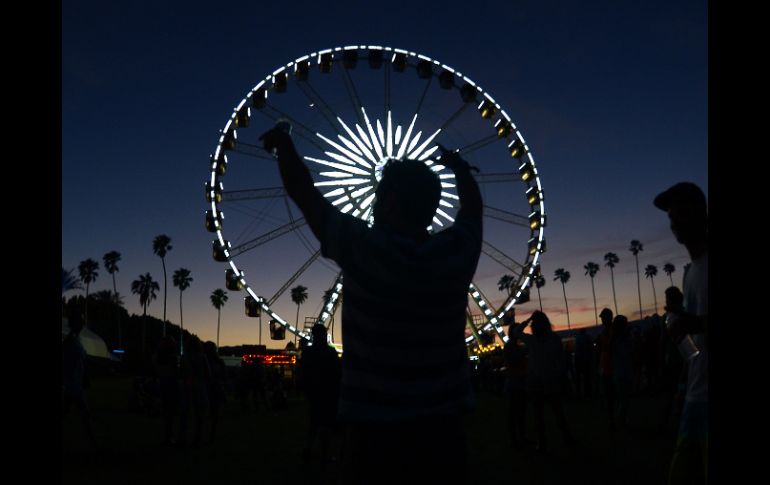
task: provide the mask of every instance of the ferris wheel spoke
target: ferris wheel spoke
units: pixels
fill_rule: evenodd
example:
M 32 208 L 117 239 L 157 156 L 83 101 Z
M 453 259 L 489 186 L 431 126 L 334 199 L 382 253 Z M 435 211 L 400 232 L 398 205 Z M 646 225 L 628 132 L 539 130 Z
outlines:
M 244 215 L 251 218 L 255 221 L 264 219 L 277 224 L 282 224 L 285 222 L 274 216 L 265 214 L 266 210 L 271 207 L 275 199 L 273 199 L 267 208 L 259 209 L 245 205 L 237 201 L 233 201 L 228 205 L 228 209 Z M 235 239 L 237 240 L 242 239 L 242 235 Z
M 231 249 L 230 254 L 232 257 L 237 256 L 264 244 L 283 235 L 293 231 L 307 224 L 304 218 L 300 218 L 257 237 L 238 246 Z
M 390 69 L 391 63 L 386 63 L 384 70 L 385 85 L 384 94 L 385 97 L 384 102 L 384 112 L 389 112 L 391 103 L 391 68 Z
M 277 199 L 272 199 L 267 205 L 267 206 L 258 211 L 257 211 L 250 207 L 245 207 L 241 202 L 234 202 L 228 205 L 228 209 L 245 215 L 251 218 L 251 220 L 231 243 L 235 244 L 240 244 L 244 237 L 246 237 L 257 227 L 263 222 L 266 221 L 277 225 L 285 222 L 281 219 L 270 214 L 268 212 L 274 204 Z
M 521 270 L 525 268 L 524 265 L 514 260 L 486 241 L 482 241 L 482 252 L 505 268 L 514 273 L 514 276 L 519 277 L 521 276 Z
M 482 184 L 494 183 L 507 182 L 515 182 L 520 181 L 520 174 L 511 172 L 513 173 L 472 173 L 477 183 Z
M 318 106 L 323 116 L 327 121 L 335 132 L 339 129 L 335 122 L 339 117 L 318 92 L 315 90 L 310 82 L 308 80 L 304 81 L 298 82 L 299 87 L 312 103 Z
M 261 189 L 228 190 L 222 191 L 222 202 L 233 202 L 239 200 L 275 199 L 282 197 L 286 197 L 286 190 L 282 187 L 266 187 Z
M 515 225 L 529 228 L 529 221 L 528 217 L 510 212 L 500 209 L 485 205 L 483 207 L 483 215 L 490 218 L 509 223 Z
M 419 114 L 420 111 L 428 91 L 432 83 L 433 77 L 434 76 L 431 76 L 426 83 L 425 88 L 424 88 L 416 108 L 415 113 Z
M 306 261 L 303 264 L 289 279 L 273 296 L 267 303 L 268 306 L 272 306 L 272 305 L 312 264 L 321 254 L 320 248 Z
M 500 138 L 496 133 L 487 137 L 481 139 L 466 146 L 459 149 L 458 153 L 466 156 L 475 151 L 500 139 Z
M 423 142 L 420 146 L 415 149 L 407 154 L 407 158 L 411 158 L 416 159 L 435 138 L 442 130 L 438 129 L 429 137 L 425 140 Z M 431 154 L 435 151 L 437 147 L 432 147 L 429 151 Z M 419 133 L 418 136 L 415 140 L 419 139 Z
M 363 123 L 363 118 L 361 114 L 362 104 L 359 97 L 354 83 L 349 73 L 347 67 L 340 70 L 343 74 L 342 75 L 345 82 L 346 88 L 355 112 L 359 120 L 359 123 Z
M 263 147 L 246 143 L 238 140 L 232 150 L 232 151 L 240 154 L 248 156 L 253 158 L 275 162 L 275 159 L 266 152 Z
M 463 105 L 457 110 L 441 125 L 440 130 L 444 131 L 448 127 L 458 118 L 467 107 L 470 103 L 463 103 Z
M 407 131 L 401 144 L 398 152 L 395 158 L 401 159 L 406 151 L 409 144 L 411 134 L 416 120 L 418 116 L 416 113 L 413 117 L 409 127 Z
M 295 133 L 302 138 L 323 151 L 324 148 L 315 140 L 315 132 L 303 124 L 284 112 L 276 108 L 269 104 L 266 104 L 267 107 L 279 114 L 277 116 L 268 114 L 266 110 L 258 110 L 272 120 L 276 122 L 282 118 L 288 120 L 291 124 Z
M 263 148 L 256 145 L 250 144 L 243 142 L 238 142 L 233 150 L 235 152 L 252 157 L 263 160 L 268 160 L 274 163 L 277 162 L 275 158 L 271 156 L 260 155 L 260 153 L 266 153 Z M 312 174 L 320 175 L 320 172 L 314 168 L 308 167 Z

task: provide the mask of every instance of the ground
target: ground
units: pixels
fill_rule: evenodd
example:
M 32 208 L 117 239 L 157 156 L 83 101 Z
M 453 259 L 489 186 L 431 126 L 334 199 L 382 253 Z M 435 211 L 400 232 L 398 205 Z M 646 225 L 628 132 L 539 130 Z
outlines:
M 222 411 L 217 442 L 197 449 L 179 449 L 162 446 L 162 430 L 160 418 L 128 411 L 129 377 L 112 377 L 95 378 L 88 392 L 93 413 L 95 434 L 101 449 L 91 451 L 75 412 L 71 413 L 62 421 L 62 483 L 95 484 L 246 484 L 282 484 L 337 483 L 338 467 L 333 462 L 325 473 L 320 473 L 318 463 L 302 464 L 301 451 L 308 422 L 306 402 L 290 393 L 289 410 L 275 414 L 265 411 L 243 410 L 231 396 Z M 550 450 L 546 457 L 531 451 L 520 451 L 509 446 L 506 431 L 506 415 L 507 403 L 503 397 L 490 392 L 480 392 L 477 410 L 467 420 L 470 483 L 487 484 L 517 483 L 528 484 L 568 483 L 573 484 L 660 484 L 665 482 L 675 439 L 675 426 L 673 422 L 665 432 L 657 431 L 657 421 L 662 404 L 661 396 L 634 396 L 630 404 L 628 429 L 624 431 L 609 431 L 605 415 L 606 405 L 600 397 L 568 400 L 565 412 L 580 447 L 573 453 L 563 447 L 547 408 L 546 419 Z M 528 417 L 531 436 L 535 436 L 531 408 Z

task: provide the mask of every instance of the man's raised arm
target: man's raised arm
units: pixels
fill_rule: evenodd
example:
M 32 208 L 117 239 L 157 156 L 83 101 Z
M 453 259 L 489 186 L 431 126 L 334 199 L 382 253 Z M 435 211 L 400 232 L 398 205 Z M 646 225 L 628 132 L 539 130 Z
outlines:
M 332 209 L 330 202 L 326 199 L 314 185 L 309 169 L 305 166 L 296 150 L 289 134 L 277 126 L 259 137 L 263 140 L 265 149 L 270 153 L 275 153 L 278 160 L 279 169 L 283 184 L 289 197 L 296 203 L 306 220 L 314 235 L 321 241 L 323 217 L 325 211 Z
M 440 163 L 453 170 L 455 174 L 456 186 L 460 202 L 460 208 L 458 212 L 457 218 L 464 220 L 481 220 L 483 208 L 483 204 L 481 194 L 477 183 L 470 171 L 472 167 L 455 152 L 450 151 L 439 144 L 442 155 Z

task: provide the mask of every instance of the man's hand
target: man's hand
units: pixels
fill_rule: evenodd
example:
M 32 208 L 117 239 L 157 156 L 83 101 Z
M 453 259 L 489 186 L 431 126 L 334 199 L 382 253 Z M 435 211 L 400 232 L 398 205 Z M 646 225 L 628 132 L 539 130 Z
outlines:
M 669 323 L 668 332 L 673 342 L 678 344 L 687 334 L 694 334 L 704 332 L 703 324 L 699 318 L 689 313 L 682 312 L 677 314 L 673 321 Z
M 293 149 L 293 142 L 288 132 L 283 127 L 277 126 L 262 134 L 259 138 L 263 143 L 265 150 L 269 153 L 276 155 L 286 152 L 287 149 Z
M 455 172 L 461 169 L 465 169 L 465 168 L 474 170 L 475 172 L 479 172 L 478 168 L 470 166 L 468 162 L 462 159 L 457 152 L 448 150 L 442 145 L 438 144 L 439 149 L 442 153 L 440 163 Z

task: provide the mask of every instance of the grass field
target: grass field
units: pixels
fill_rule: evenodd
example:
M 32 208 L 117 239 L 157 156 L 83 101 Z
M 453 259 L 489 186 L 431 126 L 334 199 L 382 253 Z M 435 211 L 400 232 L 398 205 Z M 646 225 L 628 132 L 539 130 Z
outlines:
M 337 483 L 338 470 L 334 464 L 322 475 L 316 463 L 301 465 L 300 456 L 308 423 L 306 402 L 290 395 L 289 410 L 275 415 L 267 411 L 243 411 L 231 396 L 221 412 L 217 442 L 197 449 L 178 449 L 161 446 L 162 426 L 160 419 L 128 411 L 129 379 L 124 376 L 94 379 L 88 392 L 96 437 L 101 449 L 93 452 L 88 445 L 76 412 L 71 412 L 62 422 L 62 483 L 93 484 L 280 484 Z M 563 483 L 576 484 L 660 484 L 665 482 L 675 439 L 675 424 L 671 424 L 664 434 L 655 430 L 663 398 L 656 396 L 631 397 L 628 430 L 609 432 L 605 414 L 606 404 L 601 398 L 569 399 L 566 405 L 566 415 L 580 446 L 572 453 L 562 446 L 551 415 L 546 409 L 546 424 L 549 435 L 549 453 L 544 456 L 531 451 L 520 451 L 508 446 L 506 415 L 507 403 L 503 397 L 483 392 L 478 396 L 478 408 L 467 420 L 470 483 L 489 484 L 528 483 L 537 484 Z M 529 437 L 535 437 L 531 408 L 528 412 Z

